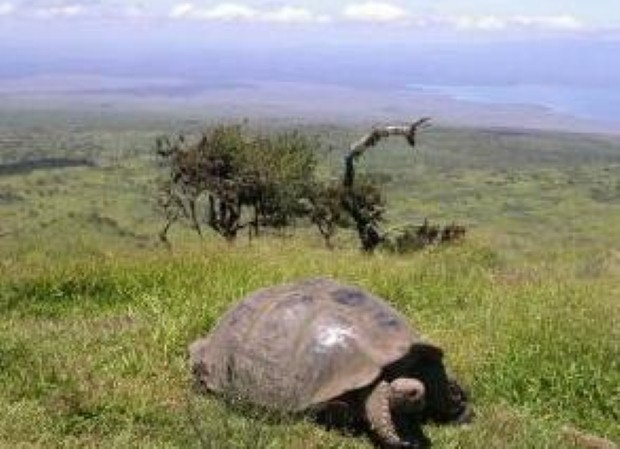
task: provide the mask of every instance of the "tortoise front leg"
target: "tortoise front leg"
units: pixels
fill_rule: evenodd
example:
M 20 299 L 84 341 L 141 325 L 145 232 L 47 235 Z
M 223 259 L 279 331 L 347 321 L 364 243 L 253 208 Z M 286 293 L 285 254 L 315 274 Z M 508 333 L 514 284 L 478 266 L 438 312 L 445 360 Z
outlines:
M 380 381 L 372 390 L 366 399 L 364 406 L 365 415 L 372 435 L 379 446 L 386 449 L 419 449 L 429 446 L 429 440 L 425 437 L 415 416 L 424 403 L 424 385 L 415 379 L 397 379 L 391 383 Z

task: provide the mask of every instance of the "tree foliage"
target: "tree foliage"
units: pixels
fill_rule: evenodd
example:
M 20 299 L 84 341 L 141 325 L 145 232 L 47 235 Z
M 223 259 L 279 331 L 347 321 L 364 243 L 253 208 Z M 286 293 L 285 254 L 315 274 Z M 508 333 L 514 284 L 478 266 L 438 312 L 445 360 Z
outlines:
M 194 140 L 181 135 L 175 138 L 163 137 L 156 141 L 157 153 L 168 170 L 166 179 L 161 185 L 160 204 L 167 220 L 159 237 L 168 244 L 167 234 L 172 224 L 180 220 L 186 220 L 200 236 L 205 225 L 229 241 L 234 240 L 241 229 L 248 228 L 250 236 L 258 236 L 264 228 L 283 228 L 291 225 L 298 219 L 304 219 L 315 225 L 323 237 L 328 247 L 332 248 L 332 239 L 338 228 L 355 228 L 364 252 L 372 252 L 382 244 L 393 250 L 402 251 L 460 238 L 465 234 L 461 227 L 448 227 L 443 230 L 428 224 L 406 230 L 400 236 L 392 237 L 382 231 L 385 209 L 384 196 L 376 180 L 356 177 L 355 165 L 366 151 L 392 135 L 404 136 L 411 146 L 415 145 L 417 130 L 429 121 L 425 118 L 405 126 L 389 126 L 375 129 L 352 145 L 345 159 L 345 167 L 342 180 L 338 182 L 319 179 L 316 172 L 318 141 L 298 132 L 284 132 L 268 135 L 249 133 L 242 125 L 218 126 L 204 132 Z
M 166 214 L 167 222 L 161 234 L 162 240 L 167 241 L 167 233 L 171 224 L 182 218 L 186 218 L 200 235 L 204 221 L 215 232 L 232 241 L 242 228 L 249 226 L 254 234 L 258 234 L 261 227 L 281 227 L 289 225 L 297 216 L 303 215 L 304 211 L 299 202 L 314 181 L 316 162 L 314 140 L 297 132 L 282 133 L 275 136 L 247 135 L 241 126 L 219 126 L 203 133 L 197 142 L 190 142 L 184 135 L 172 140 L 164 136 L 156 141 L 157 152 L 169 170 L 169 176 L 162 186 L 161 204 Z

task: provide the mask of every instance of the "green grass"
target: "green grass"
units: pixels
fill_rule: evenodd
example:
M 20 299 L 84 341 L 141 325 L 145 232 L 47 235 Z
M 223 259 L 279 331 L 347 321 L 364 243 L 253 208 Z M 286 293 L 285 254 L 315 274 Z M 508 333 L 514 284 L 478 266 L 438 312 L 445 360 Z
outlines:
M 106 446 L 200 447 L 196 424 L 209 439 L 218 438 L 222 447 L 252 447 L 255 432 L 262 432 L 265 447 L 281 447 L 277 441 L 304 448 L 310 441 L 318 447 L 365 447 L 368 443 L 327 433 L 304 422 L 268 423 L 246 417 L 209 398 L 191 394 L 186 346 L 211 328 L 223 311 L 240 297 L 256 288 L 308 276 L 327 275 L 366 287 L 389 300 L 415 322 L 429 338 L 446 348 L 449 367 L 469 386 L 479 418 L 466 429 L 435 428 L 430 434 L 447 447 L 558 447 L 561 427 L 568 425 L 617 440 L 620 400 L 617 283 L 563 279 L 560 274 L 533 268 L 514 280 L 485 249 L 471 243 L 460 247 L 422 253 L 409 258 L 387 257 L 364 258 L 354 251 L 332 253 L 296 242 L 227 247 L 212 241 L 201 248 L 194 247 L 170 255 L 163 251 L 90 257 L 6 264 L 1 286 L 0 360 L 2 365 L 0 403 L 7 412 L 0 421 L 0 436 L 7 444 L 19 442 L 45 446 Z
M 361 256 L 351 232 L 338 235 L 336 252 L 325 251 L 318 233 L 299 228 L 294 238 L 265 237 L 249 244 L 244 237 L 231 247 L 210 234 L 202 243 L 187 230 L 174 229 L 172 253 L 159 246 L 155 236 L 161 222 L 154 208 L 154 184 L 158 172 L 148 151 L 152 137 L 167 124 L 145 124 L 135 119 L 126 123 L 95 118 L 63 128 L 62 121 L 21 116 L 0 126 L 0 135 L 19 131 L 30 135 L 24 146 L 35 140 L 31 157 L 50 155 L 94 157 L 99 167 L 41 171 L 0 178 L 0 390 L 0 447 L 48 447 L 371 448 L 365 439 L 326 431 L 305 420 L 266 417 L 254 410 L 226 406 L 222 401 L 192 392 L 186 346 L 212 328 L 224 311 L 244 295 L 260 287 L 310 276 L 330 276 L 362 286 L 387 299 L 430 339 L 446 349 L 448 367 L 469 388 L 478 419 L 467 428 L 430 427 L 428 431 L 437 448 L 569 448 L 576 447 L 562 429 L 566 427 L 620 441 L 620 197 L 619 187 L 620 145 L 612 138 L 544 133 L 520 134 L 441 129 L 427 132 L 423 145 L 414 153 L 400 146 L 379 148 L 364 161 L 364 170 L 384 175 L 390 208 L 390 225 L 429 218 L 445 222 L 458 220 L 471 226 L 463 245 L 430 249 L 407 256 Z M 330 128 L 330 141 L 339 148 L 360 130 Z M 338 173 L 341 151 L 326 154 L 323 173 Z M 100 150 L 70 147 L 85 140 L 81 133 L 100 144 Z M 19 145 L 0 155 L 4 162 L 14 161 L 21 151 Z M 68 147 L 50 143 L 48 125 Z

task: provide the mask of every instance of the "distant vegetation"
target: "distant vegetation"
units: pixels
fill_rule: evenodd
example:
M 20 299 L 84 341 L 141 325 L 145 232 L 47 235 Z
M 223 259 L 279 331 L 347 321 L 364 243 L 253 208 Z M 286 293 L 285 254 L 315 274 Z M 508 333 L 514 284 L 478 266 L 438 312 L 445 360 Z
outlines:
M 42 170 L 66 168 L 77 167 L 91 167 L 96 166 L 92 161 L 85 159 L 55 158 L 42 158 L 44 159 L 27 160 L 23 160 L 16 162 L 0 164 L 0 176 L 5 175 L 10 175 L 25 174 L 37 170 Z

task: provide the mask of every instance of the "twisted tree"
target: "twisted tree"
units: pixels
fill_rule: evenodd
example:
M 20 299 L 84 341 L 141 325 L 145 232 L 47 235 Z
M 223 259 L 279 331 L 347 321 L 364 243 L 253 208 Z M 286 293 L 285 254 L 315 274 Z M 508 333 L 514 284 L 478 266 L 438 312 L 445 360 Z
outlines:
M 384 202 L 380 190 L 373 184 L 365 183 L 361 184 L 356 182 L 355 164 L 368 149 L 374 147 L 382 140 L 392 136 L 404 136 L 411 147 L 415 146 L 417 132 L 423 127 L 428 126 L 430 118 L 426 117 L 414 122 L 410 125 L 400 126 L 387 126 L 380 128 L 376 128 L 356 142 L 352 144 L 345 160 L 345 170 L 343 178 L 343 194 L 341 200 L 342 206 L 352 218 L 355 224 L 362 248 L 366 252 L 373 252 L 379 244 L 386 238 L 379 225 L 383 218 Z

